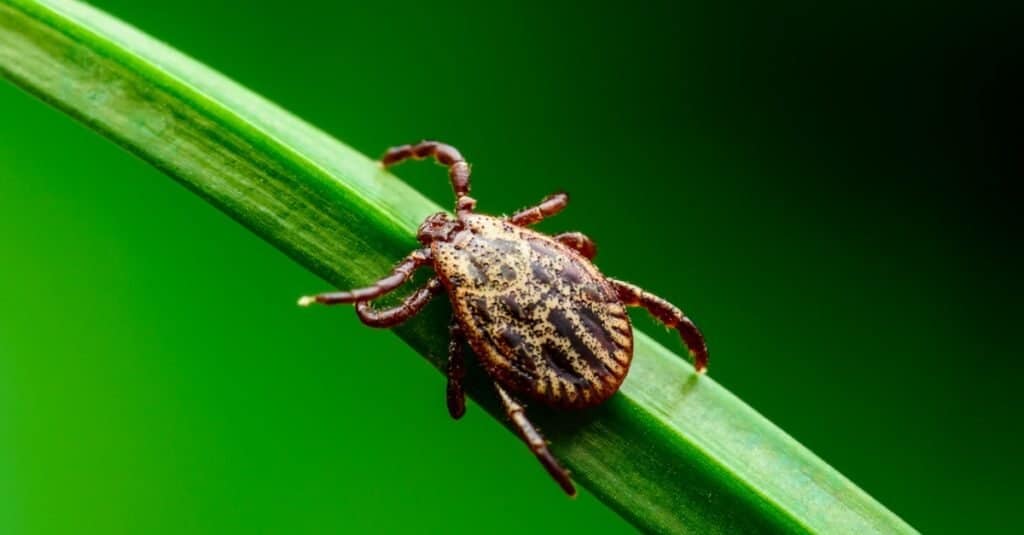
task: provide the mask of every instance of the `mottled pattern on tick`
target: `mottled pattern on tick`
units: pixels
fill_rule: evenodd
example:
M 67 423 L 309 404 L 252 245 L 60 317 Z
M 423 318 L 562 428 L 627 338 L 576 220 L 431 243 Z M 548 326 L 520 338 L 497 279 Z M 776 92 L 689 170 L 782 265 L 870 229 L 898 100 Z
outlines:
M 449 241 L 436 241 L 431 245 L 437 271 L 448 290 L 457 319 L 469 335 L 470 343 L 488 371 L 515 392 L 557 407 L 580 407 L 596 405 L 616 392 L 627 373 L 633 353 L 632 329 L 628 316 L 615 291 L 591 262 L 571 249 L 544 235 L 491 216 L 465 215 L 466 227 Z

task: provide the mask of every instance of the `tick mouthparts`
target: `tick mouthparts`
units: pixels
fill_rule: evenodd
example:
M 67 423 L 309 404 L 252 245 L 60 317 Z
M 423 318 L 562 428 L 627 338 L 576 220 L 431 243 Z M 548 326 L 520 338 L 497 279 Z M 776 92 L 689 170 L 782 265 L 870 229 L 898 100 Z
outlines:
M 311 304 L 315 302 L 316 300 L 315 296 L 301 296 L 297 302 L 298 306 L 303 307 L 307 307 Z

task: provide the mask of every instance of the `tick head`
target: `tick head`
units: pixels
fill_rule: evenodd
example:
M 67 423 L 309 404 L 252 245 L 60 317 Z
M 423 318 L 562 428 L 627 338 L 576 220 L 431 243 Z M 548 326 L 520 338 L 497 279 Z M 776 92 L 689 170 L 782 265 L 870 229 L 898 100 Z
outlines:
M 449 241 L 454 233 L 461 228 L 461 222 L 451 218 L 445 212 L 439 212 L 427 217 L 418 229 L 417 238 L 423 245 L 427 246 L 436 241 Z

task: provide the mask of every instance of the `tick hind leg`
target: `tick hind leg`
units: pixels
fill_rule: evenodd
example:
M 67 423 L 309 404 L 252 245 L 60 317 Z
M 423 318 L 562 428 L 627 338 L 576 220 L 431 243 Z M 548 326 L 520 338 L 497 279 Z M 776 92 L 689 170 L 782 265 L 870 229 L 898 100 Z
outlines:
M 403 302 L 395 307 L 382 310 L 376 310 L 369 301 L 360 301 L 356 303 L 356 309 L 357 315 L 362 322 L 368 326 L 382 328 L 387 328 L 395 326 L 405 321 L 420 312 L 431 299 L 435 295 L 443 291 L 443 285 L 437 277 L 430 279 L 427 284 L 405 298 Z
M 677 330 L 688 349 L 697 373 L 705 373 L 708 360 L 708 352 L 705 340 L 702 334 L 696 326 L 681 310 L 662 298 L 649 293 L 634 285 L 613 279 L 609 279 L 616 289 L 620 299 L 626 306 L 641 306 L 645 308 L 656 318 L 668 327 Z
M 560 192 L 551 195 L 545 198 L 538 204 L 521 210 L 509 217 L 509 221 L 514 224 L 520 226 L 527 226 L 535 224 L 562 211 L 568 204 L 569 198 L 566 193 Z
M 553 239 L 575 250 L 588 259 L 592 259 L 596 256 L 597 252 L 596 244 L 587 236 L 578 232 L 567 232 L 553 236 Z
M 413 252 L 395 266 L 390 274 L 380 279 L 370 286 L 342 292 L 331 292 L 301 297 L 298 301 L 299 306 L 307 306 L 313 303 L 318 303 L 328 305 L 351 303 L 370 300 L 381 296 L 399 287 L 409 279 L 416 268 L 426 264 L 431 260 L 431 254 L 429 249 L 421 249 Z
M 514 425 L 518 434 L 535 455 L 544 467 L 566 493 L 571 496 L 576 496 L 576 491 L 567 470 L 562 467 L 550 452 L 543 437 L 526 417 L 523 407 L 504 390 L 498 383 L 494 385 L 508 417 Z
M 476 201 L 469 197 L 470 187 L 470 167 L 458 150 L 449 145 L 435 141 L 424 140 L 417 144 L 396 146 L 387 150 L 380 161 L 383 166 L 389 167 L 411 158 L 416 160 L 432 157 L 439 163 L 448 167 L 450 179 L 456 199 L 456 212 L 463 213 L 472 212 Z
M 465 336 L 461 327 L 453 315 L 449 327 L 450 339 L 446 372 L 448 380 L 446 397 L 448 410 L 453 419 L 460 419 L 465 414 L 465 402 L 462 381 L 465 375 L 464 358 L 463 348 L 465 343 Z

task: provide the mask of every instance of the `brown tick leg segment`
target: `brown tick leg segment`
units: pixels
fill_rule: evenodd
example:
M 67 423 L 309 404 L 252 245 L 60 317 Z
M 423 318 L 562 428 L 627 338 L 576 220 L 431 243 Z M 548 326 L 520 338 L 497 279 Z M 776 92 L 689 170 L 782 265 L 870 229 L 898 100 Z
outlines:
M 388 149 L 380 161 L 386 168 L 410 158 L 419 159 L 433 157 L 441 164 L 449 167 L 449 176 L 457 201 L 457 209 L 460 213 L 471 212 L 475 203 L 474 201 L 462 202 L 463 197 L 467 197 L 470 191 L 470 167 L 458 150 L 451 146 L 440 142 L 426 140 L 414 145 L 402 145 Z
M 596 255 L 597 251 L 596 244 L 590 238 L 583 234 L 578 232 L 567 232 L 553 236 L 553 239 L 575 250 L 588 259 L 593 259 Z
M 460 419 L 465 414 L 465 402 L 462 381 L 465 375 L 463 347 L 465 343 L 465 336 L 461 327 L 453 315 L 449 328 L 450 336 L 447 366 L 446 374 L 448 379 L 447 388 L 447 406 L 452 419 Z
M 576 491 L 567 471 L 558 462 L 550 452 L 544 439 L 525 415 L 523 407 L 508 394 L 499 384 L 495 383 L 494 385 L 504 407 L 506 414 L 515 426 L 517 432 L 548 472 L 568 495 L 576 497 Z
M 641 306 L 645 308 L 656 318 L 668 327 L 677 330 L 688 349 L 697 373 L 703 373 L 707 370 L 708 352 L 703 335 L 692 321 L 679 309 L 664 299 L 649 293 L 634 285 L 613 279 L 607 279 L 616 289 L 621 302 L 628 306 Z
M 310 296 L 302 296 L 297 303 L 301 306 L 307 306 L 315 302 L 327 305 L 350 303 L 374 299 L 400 286 L 409 279 L 416 268 L 428 263 L 431 259 L 430 249 L 421 249 L 413 252 L 394 267 L 391 273 L 370 286 L 342 292 L 331 292 Z
M 538 205 L 520 210 L 514 214 L 509 218 L 510 222 L 518 226 L 528 226 L 539 222 L 560 212 L 567 206 L 569 199 L 568 194 L 560 192 L 551 195 L 542 200 Z
M 356 309 L 357 315 L 362 322 L 370 327 L 387 328 L 395 326 L 407 320 L 422 310 L 434 295 L 445 290 L 439 278 L 434 277 L 426 285 L 420 288 L 410 295 L 399 305 L 393 308 L 377 311 L 369 301 L 360 301 L 356 303 Z

